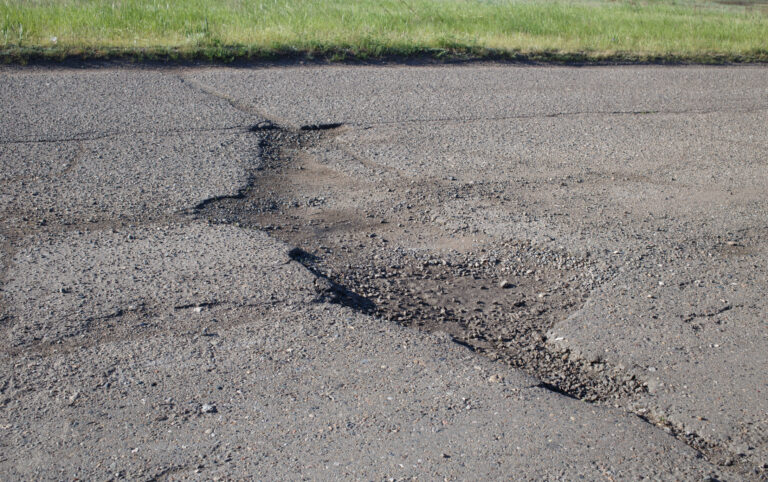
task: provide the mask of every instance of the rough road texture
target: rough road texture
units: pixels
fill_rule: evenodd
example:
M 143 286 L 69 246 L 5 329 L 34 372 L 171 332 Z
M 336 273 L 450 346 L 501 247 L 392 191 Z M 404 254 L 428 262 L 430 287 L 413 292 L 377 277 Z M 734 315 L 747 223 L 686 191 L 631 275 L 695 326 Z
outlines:
M 500 66 L 50 71 L 10 69 L 0 72 L 0 218 L 0 336 L 0 472 L 7 478 L 335 478 L 364 479 L 563 478 L 762 479 L 768 466 L 768 362 L 766 224 L 768 70 L 761 68 L 541 68 Z

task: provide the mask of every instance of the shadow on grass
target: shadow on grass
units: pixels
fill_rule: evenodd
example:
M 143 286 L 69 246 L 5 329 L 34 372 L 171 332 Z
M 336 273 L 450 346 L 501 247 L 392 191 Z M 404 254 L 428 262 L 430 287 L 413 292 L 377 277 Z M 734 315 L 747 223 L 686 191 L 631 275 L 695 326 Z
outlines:
M 100 66 L 106 64 L 133 65 L 188 65 L 213 64 L 242 66 L 253 65 L 289 65 L 314 63 L 427 65 L 432 64 L 485 62 L 536 64 L 587 65 L 655 64 L 701 64 L 712 65 L 754 63 L 768 63 L 768 49 L 742 54 L 720 54 L 714 53 L 650 55 L 627 52 L 606 53 L 588 52 L 562 52 L 544 51 L 524 52 L 497 50 L 477 47 L 394 49 L 373 52 L 344 48 L 325 48 L 320 50 L 258 49 L 242 46 L 223 46 L 215 45 L 184 49 L 170 48 L 113 48 L 11 47 L 0 50 L 0 62 L 7 65 L 86 66 Z

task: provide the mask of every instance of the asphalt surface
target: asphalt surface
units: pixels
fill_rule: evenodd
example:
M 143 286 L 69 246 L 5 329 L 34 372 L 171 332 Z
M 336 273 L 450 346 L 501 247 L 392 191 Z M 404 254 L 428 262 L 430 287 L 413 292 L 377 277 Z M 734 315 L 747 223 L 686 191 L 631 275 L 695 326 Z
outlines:
M 152 478 L 537 479 L 762 479 L 768 466 L 768 362 L 766 221 L 768 70 L 760 67 L 622 67 L 566 68 L 484 65 L 478 66 L 129 69 L 5 69 L 0 72 L 0 273 L 3 282 L 0 303 L 0 474 L 9 479 Z M 368 268 L 428 265 L 432 258 L 460 270 L 408 276 L 409 289 L 396 276 L 380 283 Z M 430 325 L 461 294 L 502 308 Z M 501 351 L 495 339 L 508 344 L 515 324 L 536 355 Z M 390 316 L 404 302 L 442 290 L 427 309 Z M 334 128 L 312 137 L 299 128 L 322 124 Z

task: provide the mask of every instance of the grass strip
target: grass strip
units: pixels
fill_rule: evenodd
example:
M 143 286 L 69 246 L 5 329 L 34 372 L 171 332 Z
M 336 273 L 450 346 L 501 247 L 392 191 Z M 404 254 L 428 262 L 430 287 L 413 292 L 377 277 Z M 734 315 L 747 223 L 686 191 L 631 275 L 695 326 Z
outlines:
M 0 5 L 0 58 L 6 62 L 20 62 L 70 59 L 195 60 L 224 61 L 294 57 L 331 60 L 406 57 L 428 57 L 452 59 L 500 59 L 561 62 L 685 62 L 707 63 L 768 61 L 768 10 L 763 5 L 731 6 L 700 2 L 652 1 L 643 3 L 624 1 L 597 1 L 567 2 L 560 0 L 523 1 L 519 0 L 189 0 L 166 1 L 148 0 L 1 0 Z

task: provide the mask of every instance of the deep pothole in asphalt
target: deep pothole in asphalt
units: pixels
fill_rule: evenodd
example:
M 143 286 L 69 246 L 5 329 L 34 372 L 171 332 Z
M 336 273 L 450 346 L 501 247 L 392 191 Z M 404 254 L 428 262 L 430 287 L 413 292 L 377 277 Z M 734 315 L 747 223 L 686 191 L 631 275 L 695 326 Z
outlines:
M 334 138 L 344 131 L 342 124 L 320 124 L 289 131 L 266 122 L 251 129 L 262 137 L 259 156 L 262 163 L 253 173 L 249 186 L 238 196 L 208 200 L 197 207 L 194 214 L 209 221 L 258 228 L 297 248 L 290 254 L 324 281 L 319 297 L 410 327 L 447 333 L 456 341 L 493 359 L 521 369 L 539 379 L 544 387 L 586 401 L 609 401 L 646 391 L 641 382 L 598 360 L 586 361 L 573 358 L 567 351 L 556 351 L 546 343 L 546 333 L 553 325 L 578 309 L 602 276 L 589 261 L 561 252 L 546 251 L 525 240 L 496 241 L 464 225 L 450 230 L 436 222 L 433 212 L 449 199 L 464 197 L 504 202 L 504 192 L 492 184 L 462 184 L 431 178 L 406 178 L 381 166 L 372 165 L 335 145 Z

